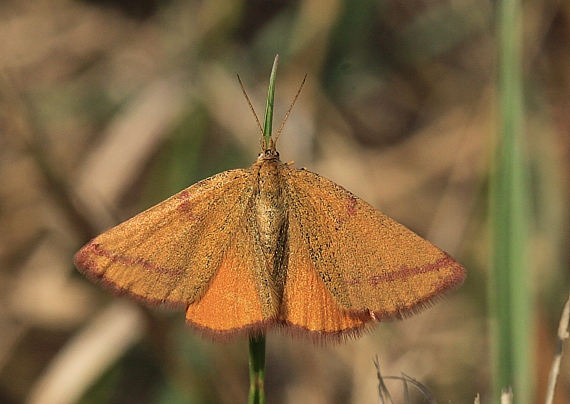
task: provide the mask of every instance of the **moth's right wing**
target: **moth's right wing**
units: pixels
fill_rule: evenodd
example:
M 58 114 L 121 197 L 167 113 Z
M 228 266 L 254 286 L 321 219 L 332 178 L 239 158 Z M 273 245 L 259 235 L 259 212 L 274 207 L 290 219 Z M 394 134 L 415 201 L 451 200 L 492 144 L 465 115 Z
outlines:
M 250 170 L 237 169 L 224 172 L 199 182 L 89 241 L 74 257 L 77 268 L 89 278 L 120 294 L 126 293 L 149 304 L 162 304 L 174 308 L 184 308 L 202 297 L 222 263 L 224 255 L 236 233 L 244 224 L 245 210 L 253 192 Z

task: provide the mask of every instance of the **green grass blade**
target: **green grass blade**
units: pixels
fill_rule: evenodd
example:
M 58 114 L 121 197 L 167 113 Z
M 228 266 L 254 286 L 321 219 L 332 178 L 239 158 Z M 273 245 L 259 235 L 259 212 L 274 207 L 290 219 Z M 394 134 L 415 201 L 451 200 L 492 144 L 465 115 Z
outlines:
M 494 393 L 497 398 L 502 388 L 512 385 L 519 404 L 532 402 L 532 332 L 533 302 L 529 286 L 529 254 L 528 235 L 531 222 L 529 204 L 530 198 L 528 178 L 528 169 L 525 147 L 522 66 L 522 9 L 519 0 L 504 0 L 499 3 L 499 16 L 498 21 L 499 43 L 498 56 L 499 60 L 498 83 L 499 121 L 491 179 L 490 200 L 492 243 L 492 265 L 490 277 L 489 298 L 492 326 L 494 381 Z
M 266 105 L 264 123 L 264 149 L 269 150 L 272 146 L 271 136 L 272 134 L 273 114 L 274 106 L 274 98 L 275 86 L 276 74 L 279 56 L 276 55 L 272 69 L 271 74 Z

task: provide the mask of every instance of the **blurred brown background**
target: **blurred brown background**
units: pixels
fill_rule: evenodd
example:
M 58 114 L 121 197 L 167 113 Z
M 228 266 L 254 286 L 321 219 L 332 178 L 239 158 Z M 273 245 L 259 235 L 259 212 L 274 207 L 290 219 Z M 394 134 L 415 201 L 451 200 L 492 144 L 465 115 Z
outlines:
M 226 169 L 250 166 L 259 151 L 259 132 L 235 77 L 239 72 L 260 117 L 263 111 L 270 69 L 276 52 L 281 56 L 277 80 L 275 126 L 280 122 L 307 71 L 308 80 L 278 142 L 281 158 L 329 177 L 453 255 L 469 269 L 466 285 L 431 309 L 403 322 L 382 324 L 371 334 L 341 346 L 319 347 L 273 333 L 268 338 L 266 394 L 270 403 L 377 403 L 376 354 L 384 375 L 407 374 L 424 384 L 440 402 L 468 403 L 480 392 L 483 402 L 491 402 L 486 307 L 486 271 L 488 260 L 486 191 L 495 115 L 495 3 L 472 0 L 399 1 L 173 0 L 20 0 L 0 2 L 0 403 L 168 403 L 245 402 L 248 388 L 247 341 L 217 344 L 202 341 L 184 327 L 184 314 L 145 309 L 125 299 L 116 299 L 78 274 L 71 261 L 75 251 L 92 237 L 196 181 Z M 557 320 L 567 294 L 568 150 L 570 127 L 570 2 L 546 1 L 525 2 L 525 80 L 529 160 L 534 188 L 533 264 L 536 272 L 536 384 L 540 397 L 553 354 Z M 557 399 L 568 402 L 570 371 L 565 357 Z M 386 381 L 396 403 L 402 399 L 401 383 Z M 416 391 L 412 399 L 423 402 Z

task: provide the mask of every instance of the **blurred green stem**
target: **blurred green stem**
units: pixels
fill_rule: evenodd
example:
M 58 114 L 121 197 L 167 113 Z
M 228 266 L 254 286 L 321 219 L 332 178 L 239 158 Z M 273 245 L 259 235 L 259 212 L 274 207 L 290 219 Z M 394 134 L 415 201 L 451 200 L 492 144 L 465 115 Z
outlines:
M 249 363 L 250 381 L 249 404 L 264 404 L 265 402 L 264 382 L 265 366 L 265 350 L 266 340 L 264 335 L 260 335 L 258 336 L 250 336 L 249 343 Z
M 494 396 L 499 397 L 502 388 L 512 385 L 517 402 L 525 404 L 532 402 L 533 378 L 530 372 L 532 365 L 532 337 L 533 301 L 529 286 L 528 234 L 531 223 L 529 204 L 530 199 L 525 148 L 522 61 L 522 8 L 519 0 L 501 0 L 498 4 L 498 95 L 499 119 L 490 189 L 490 205 L 492 236 L 492 267 L 490 275 L 489 300 L 492 324 L 494 375 Z

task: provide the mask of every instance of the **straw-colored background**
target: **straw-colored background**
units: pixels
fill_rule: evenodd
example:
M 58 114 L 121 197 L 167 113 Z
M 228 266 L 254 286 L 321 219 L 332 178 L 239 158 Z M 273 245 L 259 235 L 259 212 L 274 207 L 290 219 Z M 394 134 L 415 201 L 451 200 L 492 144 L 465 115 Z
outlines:
M 375 354 L 385 376 L 403 372 L 424 384 L 440 402 L 469 403 L 479 392 L 484 402 L 493 402 L 486 308 L 488 254 L 487 183 L 495 120 L 495 11 L 491 2 L 473 0 L 411 1 L 227 1 L 120 1 L 21 0 L 0 2 L 0 403 L 166 403 L 245 402 L 248 388 L 247 341 L 211 345 L 184 328 L 184 314 L 144 309 L 127 300 L 117 299 L 82 277 L 72 266 L 72 254 L 93 236 L 196 181 L 226 169 L 250 166 L 258 154 L 260 134 L 235 77 L 239 73 L 258 112 L 262 116 L 271 63 L 277 52 L 281 57 L 277 80 L 275 121 L 279 124 L 305 73 L 309 78 L 278 142 L 281 157 L 332 179 L 452 254 L 469 269 L 465 286 L 420 315 L 399 323 L 383 324 L 362 339 L 333 347 L 318 347 L 273 333 L 268 338 L 266 390 L 269 403 L 374 403 L 378 401 Z M 568 151 L 570 128 L 570 8 L 565 1 L 526 2 L 524 55 L 526 124 L 533 193 L 532 262 L 536 300 L 535 370 L 537 393 L 541 398 L 554 349 L 556 323 L 567 293 Z M 560 403 L 570 401 L 570 372 L 565 359 L 557 396 Z M 402 399 L 400 383 L 386 381 L 396 402 Z

